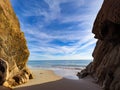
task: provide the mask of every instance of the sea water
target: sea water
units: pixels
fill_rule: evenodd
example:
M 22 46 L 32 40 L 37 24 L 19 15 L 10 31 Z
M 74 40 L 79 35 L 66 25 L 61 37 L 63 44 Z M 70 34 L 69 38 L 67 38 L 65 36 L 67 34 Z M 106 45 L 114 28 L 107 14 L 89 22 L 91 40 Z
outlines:
M 70 79 L 78 79 L 78 76 L 77 78 L 76 74 L 86 67 L 91 61 L 92 60 L 29 60 L 28 63 L 29 68 L 36 69 L 42 69 L 53 70 L 55 73 L 56 74 L 65 78 Z

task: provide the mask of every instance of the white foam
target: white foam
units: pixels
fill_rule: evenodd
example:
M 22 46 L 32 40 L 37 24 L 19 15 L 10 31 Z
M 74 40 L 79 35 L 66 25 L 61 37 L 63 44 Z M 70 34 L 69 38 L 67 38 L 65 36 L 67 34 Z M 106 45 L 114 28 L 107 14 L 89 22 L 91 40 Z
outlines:
M 67 67 L 63 68 L 65 67 L 60 68 L 62 67 L 48 67 L 50 68 L 44 67 L 29 67 L 32 69 L 42 69 L 49 70 L 53 70 L 55 73 L 56 74 L 59 76 L 63 77 L 64 78 L 77 80 L 80 78 L 77 77 L 77 73 L 81 71 L 84 67 L 82 67 L 76 68 L 78 69 L 71 67 L 73 68 L 69 67 L 65 68 Z

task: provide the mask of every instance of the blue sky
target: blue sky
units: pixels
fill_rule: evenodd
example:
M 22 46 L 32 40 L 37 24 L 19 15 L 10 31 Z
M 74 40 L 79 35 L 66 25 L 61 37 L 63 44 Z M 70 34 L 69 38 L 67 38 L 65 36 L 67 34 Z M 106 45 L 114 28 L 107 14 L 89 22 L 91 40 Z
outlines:
M 29 60 L 73 60 L 88 59 L 92 59 L 92 53 L 95 46 L 96 40 L 93 38 L 94 36 L 91 32 L 94 20 L 100 8 L 103 1 L 104 0 L 11 0 L 12 5 L 17 16 L 20 22 L 21 28 L 21 29 L 25 34 L 25 36 L 27 40 L 28 47 L 30 51 L 30 55 Z

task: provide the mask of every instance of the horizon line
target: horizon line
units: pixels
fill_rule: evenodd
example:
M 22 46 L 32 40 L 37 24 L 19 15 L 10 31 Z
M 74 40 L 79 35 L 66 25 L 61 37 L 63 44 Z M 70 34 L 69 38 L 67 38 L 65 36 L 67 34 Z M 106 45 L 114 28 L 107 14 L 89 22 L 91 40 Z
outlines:
M 64 59 L 66 60 L 70 60 L 68 61 L 73 60 L 91 60 L 92 61 L 94 59 Z M 44 61 L 46 60 L 27 60 L 30 61 Z M 48 60 L 51 61 L 49 60 L 54 61 L 58 61 L 56 60 L 47 59 L 46 62 Z M 65 60 L 57 59 L 63 61 Z

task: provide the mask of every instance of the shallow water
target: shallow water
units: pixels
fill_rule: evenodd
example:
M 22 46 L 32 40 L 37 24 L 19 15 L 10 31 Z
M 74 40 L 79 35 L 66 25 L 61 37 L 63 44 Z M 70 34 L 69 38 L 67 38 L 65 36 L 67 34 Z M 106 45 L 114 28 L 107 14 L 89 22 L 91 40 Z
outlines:
M 34 61 L 29 61 L 28 64 L 29 67 L 33 69 L 33 68 L 36 69 L 42 69 L 53 70 L 55 73 L 56 74 L 59 76 L 61 76 L 68 79 L 73 79 L 77 80 L 80 79 L 76 76 L 77 72 L 79 72 L 88 65 L 91 61 L 92 60 L 46 60 L 38 61 L 32 60 Z

